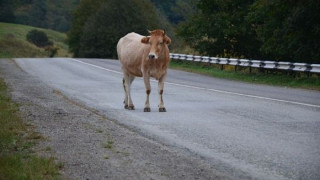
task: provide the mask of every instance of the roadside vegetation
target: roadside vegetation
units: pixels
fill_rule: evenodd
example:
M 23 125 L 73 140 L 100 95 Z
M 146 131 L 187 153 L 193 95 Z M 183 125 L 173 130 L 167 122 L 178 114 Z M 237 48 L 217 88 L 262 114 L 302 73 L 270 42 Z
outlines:
M 234 1 L 198 0 L 195 13 L 188 18 L 177 27 L 177 35 L 183 38 L 188 45 L 198 51 L 201 55 L 217 57 L 227 57 L 251 59 L 309 63 L 320 64 L 320 48 L 319 44 L 320 34 L 320 13 L 318 13 L 320 8 L 320 1 L 316 0 L 295 1 L 271 0 L 258 0 L 254 1 L 250 0 Z
M 289 87 L 316 90 L 320 91 L 320 76 L 315 74 L 307 74 L 303 72 L 295 72 L 289 73 L 286 71 L 268 71 L 266 70 L 262 71 L 258 69 L 253 68 L 250 73 L 249 68 L 242 67 L 238 67 L 237 73 L 234 70 L 234 66 L 228 65 L 224 65 L 224 70 L 221 70 L 221 65 L 217 65 L 204 63 L 194 62 L 185 62 L 174 60 L 172 60 L 170 64 L 170 68 L 192 72 L 214 77 L 240 81 L 258 84 L 264 84 L 269 85 Z
M 40 140 L 44 138 L 33 130 L 31 126 L 22 121 L 19 115 L 19 109 L 18 105 L 11 101 L 7 93 L 7 89 L 6 85 L 2 79 L 0 79 L 0 151 L 0 179 L 61 179 L 59 175 L 59 170 L 63 165 L 55 162 L 55 158 L 50 158 L 40 157 L 35 154 L 32 149 L 36 144 Z
M 31 57 L 50 57 L 50 50 L 37 46 L 31 42 L 27 41 L 27 34 L 33 30 L 37 30 L 43 32 L 47 35 L 49 40 L 53 43 L 54 47 L 58 49 L 55 56 L 66 57 L 71 57 L 71 55 L 68 51 L 68 46 L 66 43 L 66 34 L 62 33 L 51 30 L 22 25 L 15 24 L 5 23 L 0 22 L 0 58 L 8 58 Z

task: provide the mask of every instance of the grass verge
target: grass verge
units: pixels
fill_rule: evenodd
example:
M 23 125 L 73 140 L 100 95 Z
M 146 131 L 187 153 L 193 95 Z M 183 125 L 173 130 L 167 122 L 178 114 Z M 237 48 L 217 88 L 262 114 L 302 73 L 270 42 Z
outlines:
M 292 75 L 289 75 L 283 72 L 274 71 L 266 72 L 261 72 L 257 69 L 253 69 L 251 73 L 249 72 L 248 68 L 244 68 L 238 67 L 238 72 L 234 72 L 234 66 L 225 66 L 223 71 L 220 69 L 220 65 L 215 65 L 211 64 L 211 65 L 201 63 L 193 62 L 184 62 L 180 61 L 172 60 L 170 64 L 170 68 L 182 70 L 201 74 L 214 77 L 240 81 L 252 83 L 279 86 L 316 90 L 320 91 L 320 76 L 316 75 L 312 75 L 308 76 L 304 73 L 297 72 Z
M 41 139 L 43 138 L 40 134 L 33 131 L 31 127 L 26 124 L 20 119 L 18 109 L 18 105 L 14 103 L 10 99 L 7 94 L 7 89 L 6 85 L 2 79 L 0 79 L 0 150 L 0 179 L 61 179 L 59 175 L 59 170 L 62 166 L 61 164 L 57 164 L 54 158 L 49 158 L 39 157 L 32 151 L 32 147 Z

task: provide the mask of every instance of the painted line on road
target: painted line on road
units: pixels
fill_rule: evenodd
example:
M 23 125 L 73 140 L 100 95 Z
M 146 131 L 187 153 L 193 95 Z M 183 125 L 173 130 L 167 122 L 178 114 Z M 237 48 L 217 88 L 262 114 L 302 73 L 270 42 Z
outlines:
M 267 100 L 279 102 L 288 103 L 298 105 L 306 106 L 311 107 L 320 108 L 320 105 L 309 104 L 307 103 L 302 103 L 293 101 L 285 100 L 278 99 L 265 97 L 261 96 L 251 95 L 246 94 L 238 93 L 227 91 L 220 90 L 208 88 L 204 88 L 195 86 L 180 84 L 169 82 L 165 82 L 165 84 L 168 84 L 176 86 L 189 88 L 203 90 L 221 93 L 235 95 L 240 96 L 253 98 Z M 122 72 L 117 71 L 109 69 L 103 67 L 88 63 L 75 59 L 70 58 L 70 60 L 72 60 L 83 64 L 107 71 L 118 74 L 122 74 Z M 157 82 L 156 80 L 152 80 L 150 81 Z
M 81 61 L 76 59 L 70 58 L 70 60 L 78 62 L 86 65 L 94 67 L 100 69 L 104 70 L 118 74 L 122 74 L 122 72 L 117 71 L 105 68 L 103 68 L 103 67 L 88 63 Z

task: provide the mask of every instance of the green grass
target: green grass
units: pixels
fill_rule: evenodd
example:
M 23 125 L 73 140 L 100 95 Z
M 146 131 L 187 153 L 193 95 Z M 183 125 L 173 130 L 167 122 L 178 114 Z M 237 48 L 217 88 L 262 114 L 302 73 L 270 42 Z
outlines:
M 49 158 L 39 157 L 32 151 L 32 147 L 40 140 L 43 138 L 40 134 L 33 131 L 31 127 L 26 125 L 21 119 L 19 115 L 18 105 L 12 102 L 7 94 L 7 88 L 3 80 L 0 79 L 0 150 L 0 179 L 60 179 L 59 170 L 62 166 L 62 164 L 56 164 L 54 158 Z
M 31 26 L 15 24 L 5 23 L 0 22 L 0 58 L 4 58 L 27 57 L 48 57 L 48 53 L 42 48 L 40 48 L 27 41 L 26 38 L 27 33 L 32 30 L 35 29 L 42 31 L 46 33 L 50 41 L 54 42 L 54 46 L 59 48 L 58 52 L 56 56 L 63 57 L 69 57 L 72 55 L 68 51 L 68 46 L 66 43 L 66 34 L 58 32 L 51 30 L 33 27 Z
M 320 77 L 317 75 L 313 75 L 308 77 L 305 73 L 300 73 L 298 72 L 293 75 L 288 75 L 282 72 L 260 72 L 254 68 L 250 74 L 248 68 L 238 68 L 239 70 L 238 72 L 234 72 L 234 66 L 225 66 L 223 70 L 219 69 L 220 65 L 211 65 L 199 63 L 191 62 L 184 62 L 172 60 L 170 64 L 170 68 L 182 70 L 201 74 L 214 77 L 227 79 L 247 82 L 251 83 L 272 85 L 277 86 L 283 86 L 288 87 L 309 89 L 316 90 L 320 90 Z
M 108 142 L 103 144 L 104 149 L 105 148 L 112 149 L 113 147 L 113 141 L 108 141 Z

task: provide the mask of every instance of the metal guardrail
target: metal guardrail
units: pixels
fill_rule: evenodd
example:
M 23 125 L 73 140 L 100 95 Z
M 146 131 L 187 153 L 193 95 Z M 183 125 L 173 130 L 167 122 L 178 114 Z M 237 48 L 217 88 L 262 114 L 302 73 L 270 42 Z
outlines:
M 266 61 L 256 60 L 241 59 L 229 58 L 209 57 L 207 56 L 198 56 L 182 54 L 170 53 L 170 58 L 173 59 L 181 60 L 186 61 L 201 62 L 215 64 L 226 65 L 230 65 L 248 67 L 258 68 L 269 69 L 276 69 L 281 70 L 296 71 L 305 72 L 316 73 L 320 73 L 320 64 L 295 63 L 287 62 Z

